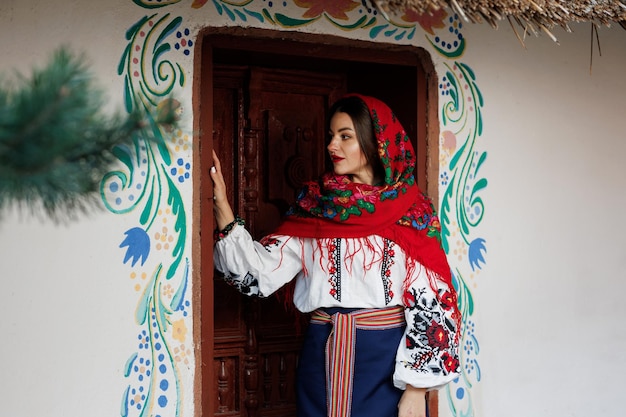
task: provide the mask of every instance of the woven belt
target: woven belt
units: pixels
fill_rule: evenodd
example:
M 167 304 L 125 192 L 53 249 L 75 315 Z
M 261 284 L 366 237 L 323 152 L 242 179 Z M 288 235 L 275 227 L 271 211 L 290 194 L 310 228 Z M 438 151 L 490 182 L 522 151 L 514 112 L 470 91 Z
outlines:
M 404 308 L 400 306 L 381 309 L 362 309 L 347 313 L 336 313 L 331 316 L 323 310 L 317 310 L 312 313 L 311 324 L 333 324 L 333 329 L 327 340 L 326 349 L 326 383 L 328 407 L 328 417 L 349 417 L 351 412 L 353 376 L 356 336 L 356 329 L 371 330 L 382 330 L 400 327 L 405 324 L 404 313 Z

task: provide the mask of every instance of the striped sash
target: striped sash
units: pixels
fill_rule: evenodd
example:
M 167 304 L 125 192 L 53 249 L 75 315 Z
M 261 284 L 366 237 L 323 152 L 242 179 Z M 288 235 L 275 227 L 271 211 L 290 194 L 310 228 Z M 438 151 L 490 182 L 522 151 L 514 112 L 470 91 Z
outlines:
M 326 346 L 326 383 L 328 407 L 328 417 L 349 417 L 351 413 L 353 377 L 356 335 L 356 329 L 371 330 L 382 330 L 400 327 L 405 323 L 403 306 L 397 306 L 383 309 L 362 309 L 353 311 L 349 313 L 337 313 L 330 315 L 324 311 L 318 309 L 312 313 L 311 324 L 333 324 L 333 330 L 329 336 Z

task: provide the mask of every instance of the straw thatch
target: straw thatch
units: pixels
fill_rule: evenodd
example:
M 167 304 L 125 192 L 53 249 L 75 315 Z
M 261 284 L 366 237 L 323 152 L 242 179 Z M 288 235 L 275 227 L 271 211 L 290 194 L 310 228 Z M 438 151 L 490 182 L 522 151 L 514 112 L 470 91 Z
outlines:
M 381 11 L 392 12 L 401 12 L 406 9 L 412 9 L 421 14 L 444 8 L 451 10 L 468 22 L 477 23 L 485 22 L 496 28 L 500 21 L 507 19 L 512 25 L 516 23 L 527 33 L 538 34 L 543 31 L 556 41 L 551 29 L 555 27 L 561 27 L 570 32 L 569 23 L 574 22 L 592 22 L 593 26 L 602 25 L 609 26 L 613 23 L 618 23 L 626 30 L 626 0 L 374 0 Z

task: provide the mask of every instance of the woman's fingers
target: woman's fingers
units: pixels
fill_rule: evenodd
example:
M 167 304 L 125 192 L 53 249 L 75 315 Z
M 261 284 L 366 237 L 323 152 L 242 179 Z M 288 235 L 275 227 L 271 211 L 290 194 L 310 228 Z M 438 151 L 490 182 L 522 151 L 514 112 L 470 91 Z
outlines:
M 215 150 L 212 151 L 213 155 L 213 165 L 210 169 L 210 174 L 214 182 L 214 186 L 217 185 L 216 182 L 223 182 L 223 177 L 222 175 L 220 162 L 215 151 Z
M 213 152 L 213 166 L 215 169 L 215 170 L 220 172 L 221 174 L 221 166 L 220 161 L 214 149 L 213 148 L 212 154 Z
M 227 198 L 226 185 L 222 173 L 220 161 L 214 149 L 213 152 L 213 165 L 209 170 L 211 178 L 213 182 L 213 197 L 214 203 L 213 208 L 218 229 L 221 230 L 235 219 L 234 214 Z
M 214 165 L 210 169 L 210 175 L 213 182 L 213 199 L 216 201 L 220 200 L 221 201 L 225 200 L 226 193 L 225 184 L 221 169 L 221 165 L 218 157 L 214 149 L 213 152 L 213 161 Z

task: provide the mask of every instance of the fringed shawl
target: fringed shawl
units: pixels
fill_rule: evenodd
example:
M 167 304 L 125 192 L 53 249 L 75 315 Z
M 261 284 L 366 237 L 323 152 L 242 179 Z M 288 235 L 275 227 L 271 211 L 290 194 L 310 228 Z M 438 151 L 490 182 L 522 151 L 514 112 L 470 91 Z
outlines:
M 416 261 L 425 268 L 436 294 L 436 280 L 443 281 L 454 294 L 449 264 L 441 245 L 441 226 L 432 202 L 418 187 L 414 178 L 415 158 L 413 147 L 408 136 L 395 115 L 388 106 L 376 98 L 352 94 L 362 99 L 369 109 L 373 127 L 378 144 L 378 152 L 385 171 L 385 177 L 382 185 L 370 185 L 352 182 L 349 177 L 327 172 L 319 180 L 306 183 L 281 225 L 272 234 L 322 239 L 335 238 L 365 238 L 374 234 L 390 240 L 402 248 L 406 254 L 408 271 L 412 271 Z M 408 273 L 404 285 L 405 289 L 411 284 L 409 277 L 415 274 Z M 446 300 L 447 305 L 450 301 L 456 309 L 456 293 L 453 300 Z

